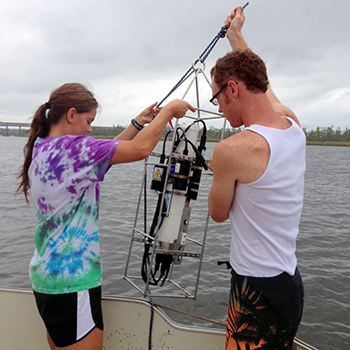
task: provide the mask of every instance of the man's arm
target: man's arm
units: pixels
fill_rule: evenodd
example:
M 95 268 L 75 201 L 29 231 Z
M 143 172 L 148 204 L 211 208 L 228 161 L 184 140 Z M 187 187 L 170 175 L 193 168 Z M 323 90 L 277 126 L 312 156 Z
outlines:
M 209 162 L 208 166 L 213 173 L 213 180 L 211 190 L 208 197 L 208 205 L 209 213 L 212 219 L 217 222 L 223 222 L 229 218 L 230 210 L 233 201 L 235 185 L 236 181 L 232 167 L 232 154 L 227 146 L 225 141 L 221 141 L 215 148 L 214 152 Z
M 245 20 L 245 16 L 242 7 L 236 7 L 226 19 L 225 24 L 228 29 L 226 35 L 228 39 L 233 51 L 238 50 L 248 50 L 249 48 L 242 34 L 242 28 Z M 300 123 L 293 111 L 288 108 L 282 104 L 273 92 L 269 83 L 268 88 L 266 93 L 270 103 L 275 111 L 278 115 L 292 118 L 300 127 Z
M 284 116 L 292 118 L 300 127 L 300 123 L 294 112 L 280 102 L 276 95 L 275 95 L 271 89 L 271 87 L 269 83 L 268 85 L 268 89 L 266 93 L 270 103 L 272 106 L 275 112 L 280 116 Z

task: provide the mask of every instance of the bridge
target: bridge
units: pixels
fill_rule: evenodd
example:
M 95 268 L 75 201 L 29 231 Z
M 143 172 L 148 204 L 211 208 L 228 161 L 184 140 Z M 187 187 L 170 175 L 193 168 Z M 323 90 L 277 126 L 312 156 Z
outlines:
M 22 128 L 26 129 L 30 129 L 30 123 L 16 122 L 4 122 L 0 121 L 0 127 L 5 127 L 5 134 L 1 133 L 0 134 L 1 135 L 8 136 L 10 135 L 9 128 L 19 128 L 19 134 L 17 135 L 21 135 L 22 133 Z M 114 126 L 113 127 L 107 126 L 93 126 L 92 129 L 94 130 L 110 128 L 112 129 Z M 121 132 L 124 128 L 121 130 L 118 131 Z
M 0 127 L 5 127 L 6 131 L 5 132 L 5 136 L 9 136 L 9 128 L 19 128 L 19 134 L 21 134 L 21 129 L 23 128 L 27 128 L 29 129 L 31 124 L 29 123 L 11 122 L 4 122 L 0 121 Z

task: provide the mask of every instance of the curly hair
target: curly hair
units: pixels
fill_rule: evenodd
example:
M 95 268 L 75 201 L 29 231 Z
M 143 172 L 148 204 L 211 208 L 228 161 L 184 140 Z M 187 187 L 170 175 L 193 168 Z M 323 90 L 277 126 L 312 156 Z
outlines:
M 266 66 L 261 58 L 250 50 L 245 50 L 243 51 L 236 51 L 230 52 L 223 57 L 218 59 L 215 65 L 211 70 L 211 77 L 219 87 L 221 87 L 230 80 L 237 79 L 245 83 L 248 90 L 257 93 L 261 92 L 266 93 L 269 84 Z

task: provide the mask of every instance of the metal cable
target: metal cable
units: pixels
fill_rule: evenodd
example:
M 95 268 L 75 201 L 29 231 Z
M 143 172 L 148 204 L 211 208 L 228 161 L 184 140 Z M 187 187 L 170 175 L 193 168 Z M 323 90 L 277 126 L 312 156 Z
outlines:
M 215 46 L 219 39 L 225 37 L 226 32 L 228 27 L 224 26 L 223 26 L 220 31 L 214 38 L 202 53 L 197 61 L 198 62 L 204 63 L 207 58 Z M 158 103 L 157 108 L 159 108 L 162 103 L 189 77 L 193 72 L 194 70 L 193 64 L 181 78 L 178 82 L 170 91 L 161 101 L 162 102 Z
M 152 348 L 152 337 L 153 327 L 154 313 L 154 309 L 153 298 L 150 296 L 150 300 L 151 310 L 150 325 L 149 332 L 148 349 L 151 350 Z M 151 292 L 148 288 L 148 290 L 149 296 L 151 293 Z

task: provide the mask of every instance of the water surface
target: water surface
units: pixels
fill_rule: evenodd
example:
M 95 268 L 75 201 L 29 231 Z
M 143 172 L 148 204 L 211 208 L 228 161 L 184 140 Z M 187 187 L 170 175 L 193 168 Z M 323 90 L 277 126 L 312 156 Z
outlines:
M 331 350 L 348 349 L 350 342 L 350 257 L 350 182 L 349 178 L 350 162 L 350 147 L 329 147 L 307 146 L 307 166 L 305 180 L 305 197 L 297 251 L 298 262 L 305 286 L 305 310 L 298 338 L 320 349 Z M 144 166 L 143 161 L 111 167 L 101 188 L 100 225 L 101 251 L 103 267 L 103 289 L 105 294 L 114 294 L 137 297 L 143 296 L 127 282 L 123 278 Z M 15 196 L 16 184 L 16 175 L 23 160 L 22 149 L 27 139 L 14 137 L 0 137 L 0 203 L 1 219 L 0 236 L 2 243 L 0 247 L 0 286 L 30 288 L 28 273 L 28 265 L 34 249 L 33 242 L 36 218 L 33 208 L 27 206 L 22 196 Z M 229 222 L 218 224 L 210 220 L 197 300 L 173 299 L 160 299 L 155 301 L 164 305 L 220 322 L 224 323 L 226 318 L 230 279 L 229 271 L 217 266 L 217 261 L 227 259 L 229 253 L 230 237 Z M 210 176 L 203 176 L 198 200 L 192 202 L 192 211 L 189 231 L 193 230 L 200 235 L 207 212 L 206 199 L 210 188 L 211 180 Z M 182 283 L 192 282 L 193 277 L 193 264 L 185 261 L 183 269 L 178 277 Z M 207 159 L 216 144 L 208 143 Z M 139 257 L 135 254 L 135 270 L 141 258 L 141 248 Z M 178 321 L 182 320 L 177 315 L 170 315 Z M 149 212 L 153 210 L 150 200 Z

